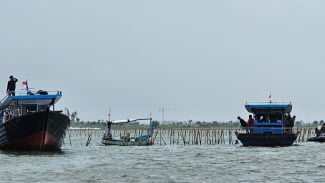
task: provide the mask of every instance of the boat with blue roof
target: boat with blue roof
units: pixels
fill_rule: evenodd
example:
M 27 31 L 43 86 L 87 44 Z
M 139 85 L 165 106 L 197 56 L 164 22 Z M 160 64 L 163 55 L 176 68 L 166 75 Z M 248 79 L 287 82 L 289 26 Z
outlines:
M 247 122 L 240 117 L 238 117 L 242 127 L 243 131 L 236 131 L 235 133 L 237 137 L 241 142 L 244 146 L 267 146 L 271 147 L 278 146 L 289 146 L 293 144 L 297 137 L 299 132 L 294 130 L 294 126 L 295 116 L 291 117 L 292 105 L 291 103 L 277 103 L 269 101 L 271 102 L 259 103 L 246 103 L 245 106 L 246 110 L 250 113 L 252 119 Z
M 107 122 L 108 127 L 106 132 L 105 133 L 102 138 L 102 143 L 103 145 L 124 146 L 149 146 L 154 144 L 153 131 L 154 129 L 153 124 L 151 116 L 150 118 L 132 119 L 121 120 L 111 121 L 110 118 Z M 145 130 L 144 133 L 137 134 L 131 135 L 131 133 L 130 132 L 126 132 L 122 137 L 121 133 L 119 137 L 113 137 L 112 131 L 111 129 L 111 125 L 117 125 L 126 124 L 138 121 L 140 121 L 141 120 L 149 120 L 149 129 Z M 146 130 L 148 132 L 146 133 L 145 133 Z
M 34 93 L 29 90 L 25 92 L 13 96 L 9 95 L 5 96 L 0 102 L 0 149 L 5 150 L 35 150 L 46 151 L 59 150 L 63 144 L 66 133 L 66 131 L 70 125 L 70 120 L 68 115 L 64 114 L 62 110 L 56 110 L 55 105 L 62 96 L 62 91 L 46 91 L 40 90 Z

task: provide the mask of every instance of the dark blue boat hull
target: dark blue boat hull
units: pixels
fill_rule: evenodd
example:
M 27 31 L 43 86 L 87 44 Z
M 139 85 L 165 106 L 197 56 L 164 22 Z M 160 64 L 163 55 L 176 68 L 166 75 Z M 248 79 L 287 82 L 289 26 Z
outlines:
M 264 146 L 268 147 L 283 146 L 290 146 L 293 144 L 297 137 L 297 134 L 273 134 L 269 133 L 253 134 L 240 133 L 236 133 L 237 138 L 239 139 L 244 146 Z
M 60 149 L 65 137 L 67 128 L 70 126 L 70 121 L 69 117 L 59 112 L 47 111 L 42 112 L 38 112 L 27 115 L 16 117 L 5 123 L 0 125 L 0 149 L 5 150 L 41 150 L 43 151 L 58 150 Z

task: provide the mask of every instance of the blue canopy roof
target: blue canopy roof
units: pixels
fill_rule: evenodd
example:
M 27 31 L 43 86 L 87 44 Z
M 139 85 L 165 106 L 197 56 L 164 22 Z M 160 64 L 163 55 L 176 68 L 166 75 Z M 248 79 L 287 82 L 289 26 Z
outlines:
M 0 110 L 4 109 L 10 105 L 27 105 L 31 104 L 46 105 L 53 105 L 62 97 L 62 93 L 61 92 L 57 92 L 54 94 L 41 94 L 27 95 L 7 96 L 3 98 L 0 102 Z
M 284 111 L 286 113 L 290 113 L 292 109 L 292 107 L 291 103 L 260 103 L 248 104 L 248 102 L 245 106 L 246 110 L 251 113 L 254 113 L 256 111 L 269 111 L 273 110 Z

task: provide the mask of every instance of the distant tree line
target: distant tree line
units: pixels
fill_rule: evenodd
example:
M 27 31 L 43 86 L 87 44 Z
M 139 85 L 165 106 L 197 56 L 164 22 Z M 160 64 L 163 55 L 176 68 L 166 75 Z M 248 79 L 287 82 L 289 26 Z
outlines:
M 240 123 L 237 121 L 230 121 L 226 122 L 214 121 L 210 122 L 202 121 L 195 121 L 197 122 L 190 121 L 162 123 L 156 120 L 153 123 L 153 124 L 155 128 L 205 128 L 222 127 L 231 128 L 236 127 L 240 127 Z M 97 128 L 106 129 L 107 127 L 107 122 L 103 120 L 91 121 L 83 121 L 76 117 L 78 113 L 72 113 L 73 118 L 71 125 L 73 127 L 80 127 Z M 120 125 L 116 124 L 111 127 L 117 129 L 126 129 L 124 128 L 131 129 L 135 128 L 138 129 L 146 129 L 148 128 L 148 124 L 126 124 Z M 303 121 L 297 121 L 295 122 L 295 126 L 318 126 L 323 124 L 325 120 L 321 120 L 319 121 L 315 120 L 315 121 L 307 123 Z

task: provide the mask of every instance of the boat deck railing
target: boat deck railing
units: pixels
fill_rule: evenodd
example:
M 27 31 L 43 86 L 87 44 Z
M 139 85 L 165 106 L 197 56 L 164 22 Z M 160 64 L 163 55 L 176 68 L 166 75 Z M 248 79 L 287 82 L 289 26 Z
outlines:
M 15 95 L 18 96 L 34 95 L 51 95 L 62 94 L 62 92 L 58 90 L 36 90 L 38 91 L 34 90 L 29 90 L 27 91 L 21 91 L 15 92 Z
M 43 90 L 33 91 L 29 90 L 28 92 L 24 91 L 26 92 L 19 91 L 21 92 L 15 92 L 15 96 L 24 96 L 39 95 L 62 95 L 62 92 L 58 90 L 52 91 L 47 91 Z M 0 100 L 0 104 L 7 100 L 7 99 L 12 96 L 7 95 Z
M 297 133 L 299 130 L 297 128 L 293 127 L 257 127 L 259 128 L 253 127 L 242 127 L 236 131 L 239 133 L 254 134 L 272 133 L 273 134 L 288 134 Z
M 246 102 L 245 105 L 261 105 L 270 104 L 274 104 L 278 105 L 281 104 L 279 105 L 284 104 L 291 104 L 291 102 L 284 101 L 280 102 L 275 102 L 271 101 L 267 102 L 256 102 L 252 101 L 254 102 Z

